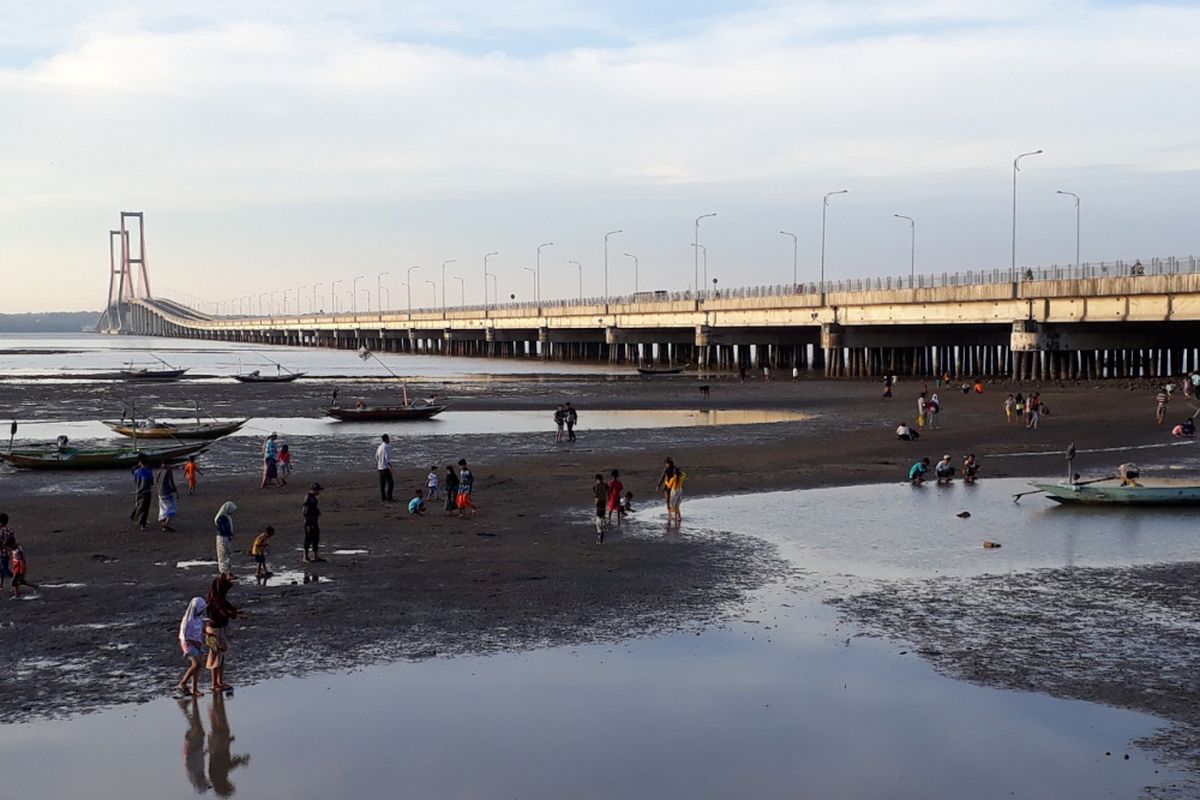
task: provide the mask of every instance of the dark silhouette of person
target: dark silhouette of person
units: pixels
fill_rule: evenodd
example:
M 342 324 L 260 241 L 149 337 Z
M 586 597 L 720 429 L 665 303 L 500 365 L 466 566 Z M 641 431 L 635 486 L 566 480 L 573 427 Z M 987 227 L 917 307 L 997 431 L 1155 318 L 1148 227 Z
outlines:
M 233 756 L 230 749 L 234 738 L 231 733 L 225 709 L 225 700 L 223 692 L 215 692 L 212 696 L 212 704 L 210 708 L 210 725 L 208 737 L 208 776 L 215 793 L 221 797 L 229 797 L 235 794 L 236 789 L 229 776 L 232 770 L 249 762 L 249 754 Z

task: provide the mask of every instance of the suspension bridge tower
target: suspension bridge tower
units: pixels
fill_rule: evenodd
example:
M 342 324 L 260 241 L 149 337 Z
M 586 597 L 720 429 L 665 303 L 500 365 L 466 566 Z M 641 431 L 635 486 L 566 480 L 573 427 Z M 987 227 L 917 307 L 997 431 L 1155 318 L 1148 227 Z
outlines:
M 109 232 L 110 258 L 110 281 L 106 306 L 97 327 L 98 332 L 114 334 L 127 331 L 130 302 L 136 299 L 149 299 L 151 294 L 146 257 L 144 225 L 144 212 L 122 212 L 120 214 L 120 228 Z M 131 224 L 136 220 L 136 241 L 131 235 Z

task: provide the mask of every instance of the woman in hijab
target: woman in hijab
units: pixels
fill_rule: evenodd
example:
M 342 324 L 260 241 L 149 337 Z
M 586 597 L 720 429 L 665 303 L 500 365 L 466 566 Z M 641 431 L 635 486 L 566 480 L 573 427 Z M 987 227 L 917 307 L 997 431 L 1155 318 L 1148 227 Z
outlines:
M 198 678 L 200 670 L 200 661 L 204 636 L 204 616 L 207 606 L 205 599 L 200 597 L 193 597 L 180 623 L 178 637 L 182 652 L 189 665 L 176 687 L 178 693 L 184 696 L 200 697 L 204 694 L 198 690 Z
M 230 563 L 230 555 L 232 551 L 232 545 L 233 527 L 232 514 L 237 510 L 237 506 L 231 501 L 226 501 L 220 508 L 214 519 L 216 530 L 216 551 L 219 575 L 233 577 Z
M 225 575 L 220 575 L 213 579 L 207 598 L 207 621 L 204 628 L 206 644 L 209 650 L 206 666 L 210 670 L 212 678 L 212 691 L 219 692 L 232 689 L 224 680 L 225 660 L 228 645 L 227 628 L 230 620 L 238 617 L 238 610 L 227 600 L 227 594 L 234 582 Z

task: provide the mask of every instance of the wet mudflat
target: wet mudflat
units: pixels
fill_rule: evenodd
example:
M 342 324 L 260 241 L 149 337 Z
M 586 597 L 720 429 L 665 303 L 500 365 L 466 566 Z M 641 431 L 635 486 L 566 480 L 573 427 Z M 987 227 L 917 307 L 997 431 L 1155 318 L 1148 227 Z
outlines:
M 699 797 L 1061 798 L 1190 796 L 1188 753 L 1160 745 L 1175 738 L 1188 706 L 1197 615 L 1175 583 L 1188 580 L 1188 520 L 1176 512 L 1072 513 L 1035 498 L 1010 502 L 1021 481 L 991 480 L 976 486 L 914 489 L 898 484 L 702 498 L 687 502 L 683 532 L 666 532 L 659 509 L 647 506 L 609 543 L 619 547 L 711 548 L 759 538 L 772 554 L 729 561 L 728 569 L 762 576 L 763 583 L 705 596 L 718 614 L 676 607 L 682 626 L 587 635 L 564 642 L 552 626 L 528 628 L 511 612 L 459 648 L 421 652 L 411 642 L 370 667 L 285 677 L 310 657 L 307 647 L 277 644 L 271 660 L 224 702 L 162 700 L 61 720 L 0 727 L 0 749 L 26 766 L 6 784 L 20 795 L 87 796 L 100 779 L 108 792 L 130 798 L 190 797 L 200 788 L 252 797 L 354 796 Z M 255 661 L 254 638 L 243 629 L 234 660 Z M 285 591 L 346 592 L 343 580 Z M 1149 619 L 1153 630 L 1144 640 L 1116 646 Z M 1103 668 L 1121 657 L 1136 658 L 1136 670 Z M 1061 597 L 1087 599 L 1063 619 Z M 996 662 L 987 676 L 963 667 Z M 1061 664 L 1061 690 L 1046 679 Z M 307 602 L 287 613 L 309 616 L 314 608 Z M 1001 542 L 998 551 L 980 548 L 983 538 Z M 73 769 L 58 769 L 68 752 Z

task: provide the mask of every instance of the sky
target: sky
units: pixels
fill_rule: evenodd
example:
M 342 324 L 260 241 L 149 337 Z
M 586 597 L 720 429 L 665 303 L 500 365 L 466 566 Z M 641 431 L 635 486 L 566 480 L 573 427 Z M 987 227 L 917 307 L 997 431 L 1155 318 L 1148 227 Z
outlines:
M 300 0 L 226 2 L 49 0 L 0 5 L 0 312 L 100 309 L 108 288 L 109 234 L 123 211 L 144 211 L 152 291 L 190 302 L 276 303 L 329 309 L 333 281 L 343 309 L 358 275 L 356 304 L 394 307 L 414 307 L 440 305 L 445 260 L 448 304 L 483 302 L 484 254 L 502 298 L 532 299 L 539 243 L 542 298 L 587 296 L 603 293 L 606 231 L 609 292 L 626 293 L 638 289 L 686 290 L 693 284 L 695 220 L 699 215 L 709 274 L 722 287 L 776 284 L 815 280 L 820 274 L 823 195 L 832 191 L 825 223 L 825 275 L 830 279 L 908 274 L 915 231 L 915 270 L 922 273 L 1009 267 L 1012 256 L 1013 158 L 1026 151 L 1018 178 L 1017 260 L 1020 265 L 1069 264 L 1077 255 L 1073 192 L 1080 197 L 1080 256 L 1085 261 L 1200 255 L 1200 57 L 1200 4 L 1015 0 L 1006 3 L 915 0 L 633 2 Z

